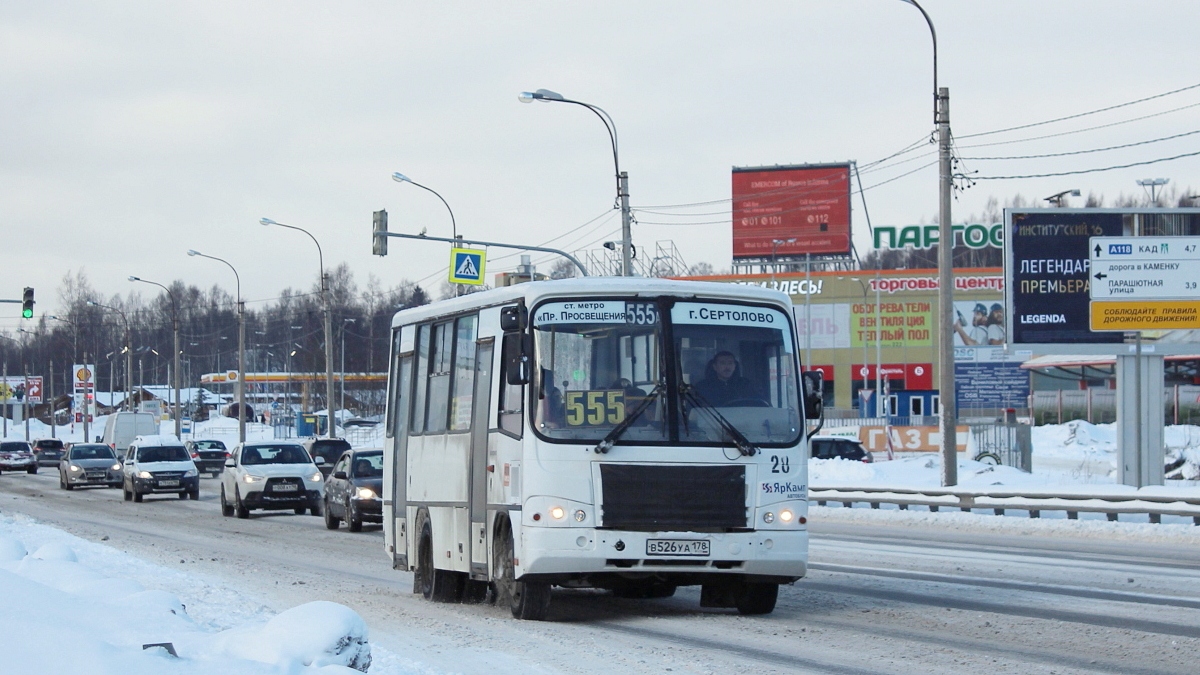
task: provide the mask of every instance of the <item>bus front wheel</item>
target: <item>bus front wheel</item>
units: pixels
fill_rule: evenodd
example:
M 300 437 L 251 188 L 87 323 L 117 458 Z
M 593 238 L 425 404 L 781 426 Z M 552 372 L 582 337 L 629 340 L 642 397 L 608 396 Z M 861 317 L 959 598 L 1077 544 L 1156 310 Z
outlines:
M 419 590 L 425 599 L 435 602 L 456 602 L 460 600 L 462 592 L 461 575 L 451 571 L 437 569 L 433 563 L 432 540 L 430 524 L 426 522 L 423 527 L 418 550 L 418 564 L 414 580 L 414 584 Z
M 496 597 L 497 604 L 507 604 L 516 619 L 543 621 L 548 613 L 551 598 L 550 584 L 542 582 L 516 581 L 513 562 L 514 554 L 514 539 L 510 524 L 505 524 L 498 536 L 494 548 L 493 568 L 495 577 Z
M 736 606 L 740 615 L 762 615 L 772 613 L 777 601 L 779 585 L 772 583 L 746 583 L 738 592 L 736 598 Z

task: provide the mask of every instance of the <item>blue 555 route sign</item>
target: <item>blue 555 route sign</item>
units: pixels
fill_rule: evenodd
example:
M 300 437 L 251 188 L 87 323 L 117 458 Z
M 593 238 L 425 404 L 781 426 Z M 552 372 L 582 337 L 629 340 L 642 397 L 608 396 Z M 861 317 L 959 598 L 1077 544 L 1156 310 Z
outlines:
M 483 285 L 484 281 L 486 250 L 459 248 L 454 246 L 451 250 L 451 256 L 448 282 L 458 284 Z

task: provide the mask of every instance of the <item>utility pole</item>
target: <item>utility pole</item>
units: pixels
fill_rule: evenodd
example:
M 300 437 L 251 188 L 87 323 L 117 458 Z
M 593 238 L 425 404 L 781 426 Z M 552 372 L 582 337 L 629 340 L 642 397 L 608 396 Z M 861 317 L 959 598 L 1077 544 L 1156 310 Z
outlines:
M 629 193 L 627 172 L 621 171 L 618 176 L 618 184 L 621 214 L 622 218 L 622 264 L 623 276 L 633 276 L 631 249 L 632 249 L 631 222 L 632 218 L 629 200 Z
M 954 236 L 951 221 L 952 176 L 950 138 L 949 88 L 943 87 L 937 90 L 938 115 L 937 126 L 939 153 L 939 309 L 940 319 L 938 323 L 939 349 L 939 383 L 941 414 L 940 420 L 941 434 L 942 486 L 957 485 L 957 443 L 956 432 L 957 422 L 954 381 L 954 361 L 952 332 L 953 320 L 953 260 Z
M 90 422 L 89 418 L 92 409 L 92 405 L 88 397 L 89 393 L 85 385 L 83 404 L 84 410 L 82 419 L 83 421 L 83 428 L 84 442 L 90 442 L 91 438 L 89 434 L 90 430 Z M 95 370 L 88 367 L 88 354 L 85 350 L 83 354 L 83 367 L 91 370 Z M 94 397 L 96 389 L 95 385 L 98 381 L 98 377 L 92 372 L 93 388 L 92 394 Z M 74 393 L 74 389 L 72 389 L 72 394 Z
M 49 403 L 49 413 L 51 424 L 51 438 L 56 438 L 56 427 L 54 397 L 54 374 L 53 361 L 49 360 L 49 375 L 47 397 L 46 399 Z

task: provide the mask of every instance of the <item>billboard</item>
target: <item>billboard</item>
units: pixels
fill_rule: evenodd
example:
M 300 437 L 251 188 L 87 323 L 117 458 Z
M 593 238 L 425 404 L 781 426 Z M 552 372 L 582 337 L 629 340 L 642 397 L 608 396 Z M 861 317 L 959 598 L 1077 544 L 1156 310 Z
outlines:
M 1063 345 L 1118 343 L 1124 341 L 1121 333 L 1093 332 L 1090 327 L 1089 238 L 1096 236 L 1122 236 L 1124 211 L 1112 210 L 1086 210 L 1040 209 L 1019 211 L 1006 208 L 1006 296 L 1011 342 L 1016 345 L 1050 344 Z
M 785 257 L 797 257 L 806 254 L 850 254 L 850 168 L 848 164 L 837 164 L 732 168 L 732 226 L 734 259 Z M 785 242 L 775 246 L 776 239 Z
M 884 347 L 932 347 L 933 304 L 930 300 L 919 299 L 909 301 L 893 300 L 881 301 L 877 310 L 875 302 L 852 303 L 851 334 L 853 347 L 874 346 L 877 341 Z M 877 313 L 880 326 L 875 326 Z

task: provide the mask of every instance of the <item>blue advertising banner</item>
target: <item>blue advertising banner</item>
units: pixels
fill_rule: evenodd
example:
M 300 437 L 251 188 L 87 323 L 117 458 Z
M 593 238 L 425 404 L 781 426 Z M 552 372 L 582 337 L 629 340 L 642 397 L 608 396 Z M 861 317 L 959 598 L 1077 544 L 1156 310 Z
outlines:
M 1011 211 L 1011 226 L 1005 237 L 1011 253 L 1008 295 L 1012 319 L 1009 326 L 1012 344 L 1076 344 L 1121 343 L 1125 337 L 1119 332 L 1094 332 L 1090 330 L 1089 238 L 1093 236 L 1122 236 L 1123 213 L 1062 213 L 1055 210 L 1038 210 L 1025 212 Z
M 1030 380 L 1028 372 L 1020 369 L 1020 362 L 956 362 L 955 367 L 955 392 L 958 409 L 1022 408 L 1027 406 L 1030 392 Z

